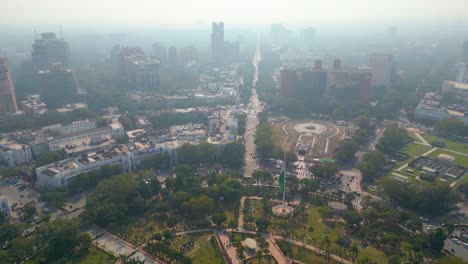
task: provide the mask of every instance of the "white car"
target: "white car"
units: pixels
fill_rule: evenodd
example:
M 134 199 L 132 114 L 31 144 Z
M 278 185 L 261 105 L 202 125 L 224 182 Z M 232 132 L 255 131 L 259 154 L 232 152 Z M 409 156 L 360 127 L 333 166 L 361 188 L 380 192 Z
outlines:
M 429 219 L 424 217 L 420 217 L 420 220 L 424 222 L 428 222 L 429 220 Z
M 455 243 L 459 245 L 461 245 L 461 241 L 457 238 L 453 237 L 451 240 Z
M 433 230 L 436 228 L 432 225 L 428 225 L 427 228 L 428 231 Z

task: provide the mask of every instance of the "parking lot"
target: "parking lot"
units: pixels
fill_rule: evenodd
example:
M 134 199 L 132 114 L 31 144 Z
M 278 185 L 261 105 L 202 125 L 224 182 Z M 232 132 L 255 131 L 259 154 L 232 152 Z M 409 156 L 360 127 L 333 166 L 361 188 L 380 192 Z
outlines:
M 17 217 L 17 210 L 27 203 L 31 201 L 35 201 L 38 205 L 38 209 L 42 211 L 44 207 L 44 204 L 40 202 L 38 204 L 38 198 L 39 192 L 29 187 L 19 191 L 18 186 L 12 185 L 5 181 L 0 181 L 0 193 L 4 195 L 9 199 L 10 205 L 12 208 L 12 217 L 15 218 Z
M 19 187 L 9 183 L 8 181 L 0 181 L 0 194 L 4 195 L 9 198 L 10 207 L 12 207 L 12 218 L 17 218 L 19 209 L 27 203 L 31 201 L 36 201 L 37 211 L 40 214 L 50 214 L 53 220 L 58 217 L 65 218 L 74 218 L 78 216 L 83 211 L 86 204 L 86 197 L 82 194 L 71 197 L 67 202 L 67 206 L 64 207 L 68 212 L 63 212 L 56 208 L 46 207 L 45 203 L 38 198 L 40 193 L 35 189 L 31 187 L 27 187 L 21 190 Z

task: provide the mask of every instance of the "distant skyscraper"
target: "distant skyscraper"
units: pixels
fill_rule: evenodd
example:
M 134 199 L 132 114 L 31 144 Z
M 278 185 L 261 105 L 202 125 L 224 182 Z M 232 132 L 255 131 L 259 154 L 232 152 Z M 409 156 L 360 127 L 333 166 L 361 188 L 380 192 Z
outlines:
M 152 45 L 153 51 L 153 53 L 156 58 L 162 63 L 166 63 L 167 61 L 167 50 L 165 46 L 160 43 L 155 43 Z
M 111 58 L 114 77 L 119 83 L 127 86 L 131 89 L 142 90 L 154 90 L 159 88 L 159 70 L 160 62 L 158 58 L 146 56 L 141 48 L 133 47 L 125 47 L 115 46 L 111 51 Z
M 41 33 L 41 39 L 36 39 L 32 47 L 32 60 L 36 70 L 40 70 L 46 68 L 51 65 L 55 63 L 59 63 L 69 67 L 70 63 L 69 52 L 69 47 L 67 42 L 62 38 L 57 38 L 55 33 L 48 32 L 48 33 Z
M 327 94 L 334 97 L 352 101 L 353 100 L 359 100 L 362 102 L 368 102 L 371 98 L 371 73 L 370 68 L 356 68 L 342 67 L 340 59 L 335 59 L 333 63 L 333 68 L 329 69 L 328 73 L 327 88 Z
M 322 60 L 316 60 L 314 68 L 305 68 L 297 69 L 297 75 L 296 84 L 294 90 L 295 97 L 302 98 L 321 97 L 325 93 L 327 85 L 327 72 L 322 66 Z
M 383 86 L 387 88 L 392 88 L 393 61 L 393 58 L 391 54 L 370 54 L 369 59 L 369 67 L 371 68 L 372 78 L 372 86 Z
M 77 86 L 75 77 L 72 71 L 69 67 L 62 64 L 57 63 L 50 66 L 38 72 L 39 76 L 40 92 L 41 97 L 46 104 L 52 108 L 56 108 L 64 105 L 70 103 L 77 101 Z
M 464 83 L 468 83 L 468 63 L 460 63 L 457 67 L 457 75 L 456 82 Z
M 172 66 L 176 66 L 178 63 L 178 52 L 176 47 L 174 46 L 170 46 L 168 52 L 168 64 Z
M 293 96 L 295 91 L 295 87 L 297 82 L 297 73 L 296 69 L 283 68 L 280 72 L 280 85 L 281 95 L 288 98 Z
M 13 83 L 7 62 L 5 59 L 0 58 L 0 116 L 4 116 L 16 113 L 18 110 Z
M 466 40 L 463 45 L 462 56 L 462 62 L 464 63 L 468 63 L 468 40 Z
M 222 22 L 213 22 L 212 24 L 211 43 L 212 57 L 214 61 L 218 61 L 222 60 L 225 43 L 224 38 L 224 23 Z
M 281 24 L 271 24 L 270 27 L 270 36 L 274 44 L 282 41 L 286 35 L 287 33 L 287 31 L 285 27 Z
M 315 32 L 316 34 L 315 28 L 311 27 L 307 27 L 309 28 L 306 28 L 301 31 L 301 35 L 302 39 L 306 44 L 310 44 L 315 38 Z
M 187 46 L 189 47 L 182 48 L 180 51 L 180 56 L 182 63 L 185 63 L 198 60 L 198 51 L 195 47 L 191 46 Z

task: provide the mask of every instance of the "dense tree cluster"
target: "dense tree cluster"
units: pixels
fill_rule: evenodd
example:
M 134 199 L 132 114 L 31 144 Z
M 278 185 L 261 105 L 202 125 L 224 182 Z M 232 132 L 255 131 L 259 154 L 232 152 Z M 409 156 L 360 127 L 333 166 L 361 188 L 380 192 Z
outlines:
M 90 220 L 102 226 L 107 226 L 110 224 L 122 223 L 126 220 L 128 216 L 137 215 L 143 212 L 147 205 L 144 199 L 154 194 L 158 194 L 160 190 L 160 184 L 152 184 L 153 181 L 159 181 L 155 178 L 146 178 L 144 174 L 122 174 L 113 176 L 100 182 L 93 193 L 89 197 L 87 201 L 87 215 Z
M 399 128 L 397 124 L 389 124 L 386 128 L 382 138 L 380 140 L 376 147 L 378 150 L 388 155 L 390 155 L 398 151 L 406 144 L 410 141 L 406 131 L 402 128 Z
M 453 118 L 447 118 L 439 121 L 435 124 L 435 128 L 437 133 L 442 136 L 459 136 L 464 137 L 468 136 L 468 125 L 466 125 L 461 121 L 457 119 Z
M 310 172 L 312 172 L 314 176 L 322 180 L 329 181 L 333 178 L 334 178 L 339 169 L 338 165 L 334 162 L 322 162 L 314 165 L 315 166 L 310 167 Z
M 152 124 L 154 129 L 166 129 L 174 125 L 178 125 L 190 123 L 207 123 L 207 117 L 204 113 L 200 112 L 182 113 L 178 113 L 174 111 L 162 111 L 155 115 L 149 116 L 149 120 Z
M 426 215 L 438 215 L 447 211 L 457 202 L 458 198 L 456 194 L 447 183 L 439 182 L 435 182 L 427 184 L 421 182 L 411 183 L 402 183 L 393 179 L 386 179 L 381 183 L 386 194 L 393 201 L 404 207 L 411 209 Z
M 263 158 L 272 158 L 281 157 L 281 150 L 279 146 L 277 146 L 274 139 L 272 127 L 268 123 L 263 123 L 258 125 L 256 130 L 255 141 L 257 153 Z
M 197 145 L 187 144 L 182 145 L 177 151 L 178 155 L 178 161 L 182 163 L 190 164 L 194 165 L 202 163 L 219 163 L 227 168 L 238 169 L 242 169 L 244 162 L 244 146 L 239 142 L 233 142 L 226 144 L 221 150 L 218 146 L 205 142 L 204 142 Z
M 428 233 L 419 232 L 422 227 L 422 223 L 418 216 L 406 211 L 399 211 L 385 206 L 378 202 L 371 200 L 370 196 L 363 197 L 363 210 L 360 212 L 354 210 L 350 210 L 345 214 L 344 218 L 351 233 L 359 238 L 369 242 L 374 246 L 382 250 L 393 258 L 388 263 L 422 263 L 423 256 L 431 255 L 437 257 L 441 255 L 447 231 L 439 228 Z
M 167 154 L 156 154 L 151 157 L 146 159 L 142 161 L 142 168 L 144 169 L 163 170 L 167 170 L 171 168 L 172 166 L 171 156 Z
M 101 180 L 109 178 L 114 175 L 123 173 L 123 167 L 120 165 L 107 165 L 103 166 L 98 170 L 80 174 L 73 178 L 73 179 L 69 184 L 68 188 L 69 192 L 74 193 L 92 188 L 96 186 Z
M 38 253 L 39 260 L 43 263 L 53 263 L 60 262 L 61 258 L 66 258 L 72 256 L 81 256 L 87 252 L 92 243 L 92 239 L 89 234 L 80 231 L 78 225 L 77 221 L 73 221 L 57 219 L 55 222 L 45 222 L 38 226 L 35 234 L 27 237 L 21 236 L 22 231 L 28 226 L 22 225 L 24 224 L 0 222 L 0 243 L 2 246 L 9 245 L 0 251 L 0 263 L 18 263 L 34 254 Z M 39 248 L 42 251 L 38 252 Z M 11 243 L 6 243 L 8 241 Z
M 384 154 L 378 151 L 371 151 L 366 153 L 363 157 L 362 162 L 358 163 L 358 168 L 361 172 L 363 181 L 367 182 L 371 182 L 386 172 L 384 166 L 387 162 L 386 158 Z
M 0 121 L 0 133 L 11 132 L 17 130 L 36 129 L 45 126 L 61 123 L 68 123 L 74 121 L 81 120 L 89 118 L 94 118 L 98 115 L 96 113 L 90 110 L 86 109 L 76 109 L 70 112 L 63 113 L 52 110 L 49 111 L 44 114 L 37 117 L 24 117 L 13 121 L 11 120 L 4 120 Z
M 367 115 L 361 114 L 354 119 L 353 122 L 358 128 L 358 129 L 353 136 L 351 140 L 345 140 L 340 142 L 334 151 L 334 158 L 340 163 L 346 163 L 354 161 L 357 150 L 358 151 L 359 147 L 367 143 L 373 132 L 374 127 L 371 123 Z

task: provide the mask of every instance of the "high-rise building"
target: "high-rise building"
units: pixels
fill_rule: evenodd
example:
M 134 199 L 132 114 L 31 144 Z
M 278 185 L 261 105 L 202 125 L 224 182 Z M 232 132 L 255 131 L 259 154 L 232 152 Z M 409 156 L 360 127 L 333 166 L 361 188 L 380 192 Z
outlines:
M 362 102 L 369 102 L 371 98 L 371 84 L 372 76 L 370 68 L 346 68 L 341 66 L 341 61 L 337 58 L 333 64 L 333 68 L 328 71 L 327 90 L 327 95 L 343 100 L 350 100 L 348 101 L 358 100 Z
M 170 46 L 168 52 L 168 64 L 171 66 L 176 66 L 178 63 L 178 52 L 176 47 L 174 46 Z
M 50 66 L 38 72 L 39 77 L 40 91 L 40 95 L 42 99 L 48 106 L 52 108 L 56 108 L 77 101 L 77 86 L 75 77 L 73 71 L 68 67 L 62 64 L 58 63 Z
M 270 36 L 273 43 L 276 44 L 283 41 L 287 35 L 287 31 L 288 32 L 285 27 L 281 24 L 271 24 L 270 27 Z
M 284 97 L 292 97 L 294 94 L 295 87 L 297 82 L 297 73 L 296 69 L 286 68 L 282 68 L 280 72 L 280 85 L 281 95 Z
M 183 48 L 180 50 L 180 54 L 181 62 L 185 64 L 185 63 L 198 60 L 198 51 L 195 47 L 191 46 L 186 46 L 188 47 Z
M 468 40 L 464 41 L 462 52 L 462 61 L 460 62 L 467 63 L 468 63 Z
M 214 61 L 220 61 L 224 55 L 223 52 L 225 44 L 224 37 L 224 22 L 212 22 L 211 44 L 212 57 Z
M 0 58 L 0 116 L 4 116 L 16 113 L 18 110 L 13 83 L 7 62 L 5 59 Z
M 152 46 L 153 50 L 153 54 L 160 62 L 164 64 L 167 60 L 167 50 L 165 46 L 160 43 L 154 43 Z
M 68 66 L 70 65 L 69 51 L 69 47 L 67 42 L 62 38 L 57 38 L 55 33 L 48 32 L 46 33 L 42 33 L 40 39 L 36 39 L 32 47 L 32 60 L 36 70 L 37 71 L 41 70 L 53 64 L 58 63 Z
M 154 90 L 159 88 L 159 67 L 160 63 L 159 59 L 152 57 L 147 57 L 141 48 L 131 47 L 125 47 L 115 46 L 111 51 L 111 59 L 113 72 L 115 78 L 129 86 L 130 89 L 143 90 Z
M 391 54 L 377 54 L 373 53 L 375 54 L 370 54 L 369 59 L 369 67 L 371 68 L 372 78 L 372 86 L 382 86 L 387 88 L 392 88 L 393 63 L 393 58 Z
M 327 72 L 322 66 L 322 60 L 316 60 L 314 68 L 305 68 L 297 69 L 297 76 L 296 85 L 294 93 L 297 97 L 309 97 L 309 98 L 313 96 L 318 97 L 324 95 L 327 85 Z
M 315 38 L 315 32 L 316 34 L 315 28 L 311 27 L 310 27 L 303 29 L 301 32 L 301 36 L 303 41 L 307 44 L 311 44 Z
M 212 22 L 211 44 L 212 58 L 215 63 L 219 63 L 228 62 L 235 60 L 238 56 L 239 52 L 239 41 L 225 41 L 224 36 L 224 22 Z
M 460 63 L 457 67 L 457 73 L 456 82 L 463 83 L 468 83 L 468 63 Z

